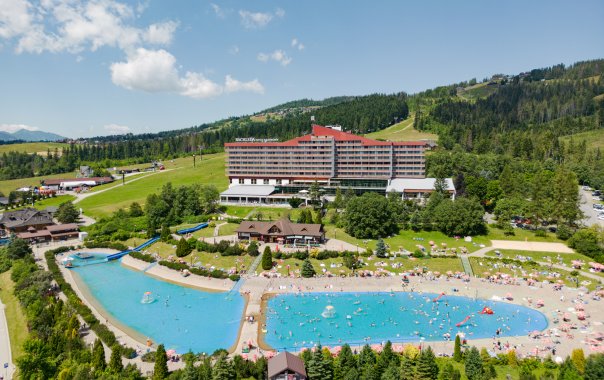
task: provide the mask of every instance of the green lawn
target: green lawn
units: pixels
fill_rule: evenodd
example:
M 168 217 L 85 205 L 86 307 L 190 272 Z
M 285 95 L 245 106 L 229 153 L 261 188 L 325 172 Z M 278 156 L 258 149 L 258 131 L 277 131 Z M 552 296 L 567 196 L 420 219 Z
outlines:
M 10 340 L 10 344 L 13 362 L 23 354 L 23 344 L 28 335 L 27 322 L 20 305 L 13 292 L 14 288 L 14 284 L 10 278 L 11 270 L 0 274 L 0 297 L 5 307 L 4 311 L 6 316 Z
M 545 237 L 540 237 L 536 236 L 533 232 L 519 228 L 513 228 L 514 234 L 513 236 L 506 236 L 502 230 L 497 228 L 492 225 L 489 225 L 489 233 L 487 237 L 491 240 L 503 240 L 522 241 L 545 242 L 554 242 L 565 243 L 564 241 L 557 238 L 555 234 L 548 232 Z
M 41 180 L 46 179 L 68 178 L 76 176 L 71 172 L 68 173 L 56 174 L 44 176 L 38 176 L 34 177 L 22 178 L 10 180 L 4 180 L 0 181 L 0 191 L 6 195 L 8 195 L 10 192 L 22 187 L 41 186 Z
M 485 272 L 492 274 L 497 272 L 504 273 L 511 275 L 522 276 L 527 276 L 532 273 L 538 274 L 534 278 L 538 281 L 542 281 L 546 279 L 546 275 L 542 274 L 548 270 L 539 264 L 521 263 L 517 269 L 510 268 L 503 266 L 500 260 L 492 258 L 485 258 L 471 257 L 469 258 L 474 274 L 478 276 L 485 276 Z M 570 276 L 570 270 L 567 271 L 555 268 L 551 271 L 560 273 L 560 279 L 564 281 L 565 285 L 573 288 L 575 285 Z M 598 284 L 596 280 L 580 275 L 578 277 L 580 282 L 586 281 L 591 283 L 586 287 L 591 290 L 594 290 Z
M 587 146 L 593 149 L 597 148 L 604 149 L 604 129 L 599 129 L 597 130 L 590 131 L 574 134 L 570 136 L 566 136 L 560 137 L 560 141 L 568 143 L 572 137 L 574 144 L 577 145 L 581 143 L 582 141 L 586 141 Z
M 102 193 L 87 198 L 78 203 L 78 207 L 83 208 L 85 214 L 96 218 L 108 215 L 121 208 L 126 208 L 133 202 L 139 202 L 143 208 L 147 195 L 160 192 L 163 185 L 169 182 L 174 186 L 198 184 L 207 185 L 215 185 L 220 192 L 228 187 L 228 181 L 225 175 L 225 153 L 209 155 L 204 155 L 202 162 L 197 161 L 197 166 L 194 168 L 190 157 L 176 159 L 172 161 L 165 162 L 166 169 L 174 169 L 159 172 L 136 181 L 129 185 L 116 187 Z
M 466 242 L 462 239 L 456 239 L 436 231 L 428 232 L 424 231 L 416 232 L 409 230 L 401 230 L 398 235 L 384 239 L 385 243 L 390 246 L 390 250 L 397 251 L 402 248 L 411 251 L 417 250 L 417 245 L 422 245 L 429 250 L 429 242 L 433 241 L 440 247 L 444 243 L 450 248 L 457 248 L 466 247 L 469 253 L 479 249 L 481 244 L 488 246 L 490 245 L 490 236 L 478 236 L 473 238 L 473 242 Z M 376 240 L 366 239 L 368 240 L 357 239 L 345 233 L 342 229 L 338 228 L 333 225 L 326 225 L 326 238 L 333 238 L 357 245 L 362 248 L 367 248 L 375 249 L 376 244 Z
M 37 153 L 40 155 L 46 156 L 48 148 L 53 155 L 55 148 L 58 148 L 60 154 L 62 152 L 62 148 L 70 146 L 64 143 L 44 142 L 29 142 L 31 143 L 26 143 L 10 144 L 0 145 L 0 154 L 13 151 L 29 153 Z
M 301 209 L 282 208 L 274 207 L 263 207 L 241 206 L 225 206 L 225 213 L 233 217 L 244 218 L 250 214 L 250 219 L 255 219 L 258 212 L 261 213 L 261 220 L 277 220 L 286 216 L 289 215 L 292 220 L 296 220 L 301 210 Z
M 239 224 L 233 223 L 228 223 L 219 227 L 218 236 L 234 235 L 237 228 L 238 228 Z M 200 230 L 193 233 L 192 236 L 196 238 L 204 237 L 205 238 L 209 238 L 214 236 L 214 229 L 216 228 L 210 226 Z M 218 221 L 213 222 L 217 225 L 225 222 Z M 187 226 L 182 226 L 182 228 L 186 228 Z M 189 224 L 188 227 L 194 226 Z
M 393 141 L 411 141 L 425 139 L 438 140 L 438 136 L 435 134 L 418 131 L 413 128 L 414 116 L 407 119 L 382 130 L 367 134 L 365 137 L 373 139 L 379 139 Z
M 87 191 L 90 193 L 99 192 L 97 191 L 103 190 L 117 186 L 122 185 L 122 181 L 121 178 L 117 179 L 113 182 L 93 187 Z M 125 178 L 125 183 L 127 184 L 131 181 L 137 178 L 139 178 L 150 173 L 138 173 Z
M 74 201 L 75 197 L 71 195 L 60 195 L 58 196 L 44 199 L 39 201 L 35 203 L 33 207 L 39 210 L 42 210 L 50 206 L 54 206 L 58 207 L 63 203 L 70 201 Z M 27 205 L 19 208 L 31 207 L 31 205 Z

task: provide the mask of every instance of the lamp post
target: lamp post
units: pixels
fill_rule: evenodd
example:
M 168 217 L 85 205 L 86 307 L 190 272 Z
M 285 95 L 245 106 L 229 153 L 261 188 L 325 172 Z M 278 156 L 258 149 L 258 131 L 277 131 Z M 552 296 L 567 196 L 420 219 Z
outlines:
M 196 156 L 197 155 L 193 154 L 193 164 L 194 168 L 196 165 L 196 161 L 195 160 Z

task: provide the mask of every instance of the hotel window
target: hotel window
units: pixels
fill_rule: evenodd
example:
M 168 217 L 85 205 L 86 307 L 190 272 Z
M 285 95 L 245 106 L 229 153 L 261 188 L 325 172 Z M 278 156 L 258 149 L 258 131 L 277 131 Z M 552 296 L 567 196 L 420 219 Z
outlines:
M 243 178 L 239 178 L 238 182 L 240 183 L 238 184 L 244 184 L 244 179 Z
M 282 184 L 282 180 L 281 179 L 277 179 L 276 182 L 276 184 Z
M 263 182 L 264 185 L 268 185 L 269 184 L 269 180 L 268 179 L 264 179 Z
M 251 184 L 255 184 L 253 185 L 257 184 L 257 180 L 254 178 L 252 179 L 251 180 Z

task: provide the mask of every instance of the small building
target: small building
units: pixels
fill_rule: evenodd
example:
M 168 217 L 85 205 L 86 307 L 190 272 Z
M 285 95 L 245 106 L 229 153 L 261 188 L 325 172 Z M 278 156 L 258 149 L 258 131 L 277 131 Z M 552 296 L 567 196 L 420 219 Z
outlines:
M 78 177 L 83 178 L 88 178 L 93 176 L 94 174 L 94 170 L 89 166 L 80 166 L 78 174 Z
M 415 200 L 422 202 L 426 200 L 435 189 L 436 178 L 398 178 L 390 181 L 390 183 L 387 187 L 386 192 L 395 192 L 400 193 L 403 199 Z M 452 178 L 445 178 L 446 190 L 450 195 L 453 200 L 455 198 L 456 192 Z
M 324 242 L 325 238 L 325 233 L 322 224 L 308 224 L 294 223 L 286 218 L 271 222 L 249 221 L 243 221 L 236 231 L 239 240 L 246 240 L 261 241 L 267 243 L 292 244 L 297 245 L 319 244 Z
M 46 226 L 44 229 L 37 230 L 31 226 L 26 232 L 17 233 L 17 237 L 32 242 L 38 242 L 59 241 L 78 238 L 79 234 L 79 228 L 77 224 L 73 223 L 66 224 L 59 224 Z
M 52 216 L 49 212 L 37 210 L 32 208 L 24 208 L 26 209 L 6 212 L 0 217 L 0 236 L 8 236 L 13 233 L 27 232 L 31 232 L 31 228 L 35 231 L 43 229 L 46 227 L 54 224 Z
M 268 376 L 269 380 L 306 380 L 307 376 L 304 364 L 301 358 L 288 352 L 282 352 L 268 360 Z
M 91 187 L 104 184 L 113 182 L 114 181 L 113 177 L 91 177 L 89 178 L 77 178 L 55 179 L 46 179 L 42 180 L 42 184 L 44 187 L 54 191 L 59 190 L 71 190 L 76 188 L 87 187 Z

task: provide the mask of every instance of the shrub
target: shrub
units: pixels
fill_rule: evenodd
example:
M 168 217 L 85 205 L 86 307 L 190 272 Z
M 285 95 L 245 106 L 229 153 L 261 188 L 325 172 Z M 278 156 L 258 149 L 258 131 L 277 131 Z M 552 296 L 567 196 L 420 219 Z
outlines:
M 269 270 L 273 268 L 272 254 L 269 246 L 266 246 L 263 253 L 262 262 L 262 266 L 263 270 Z
M 546 231 L 542 229 L 538 229 L 534 231 L 534 235 L 537 237 L 546 237 L 547 235 Z
M 151 263 L 155 262 L 157 260 L 150 255 L 135 251 L 133 251 L 129 253 L 130 256 L 136 259 Z
M 240 279 L 240 275 L 234 274 L 233 274 L 229 276 L 229 279 L 235 282 L 239 281 Z
M 561 239 L 562 240 L 567 240 L 571 238 L 573 234 L 570 228 L 563 224 L 558 226 L 556 233 L 557 238 Z
M 192 249 L 188 242 L 183 238 L 182 238 L 177 242 L 176 255 L 179 257 L 184 257 L 190 254 L 192 250 Z
M 416 249 L 412 254 L 413 257 L 416 258 L 423 258 L 425 256 L 423 252 L 419 249 Z

